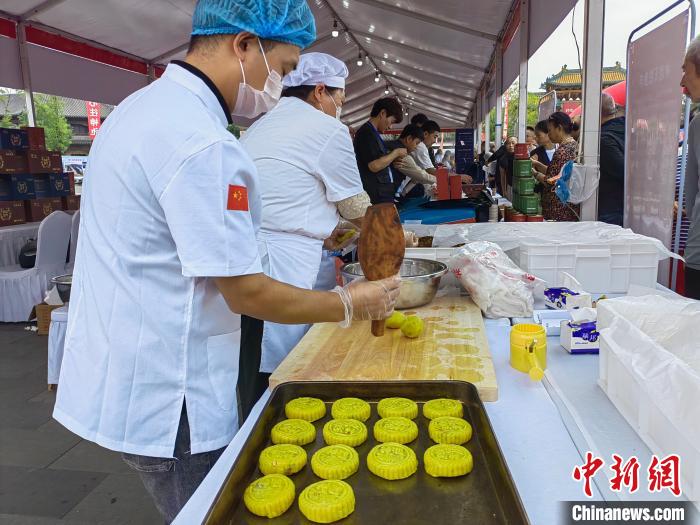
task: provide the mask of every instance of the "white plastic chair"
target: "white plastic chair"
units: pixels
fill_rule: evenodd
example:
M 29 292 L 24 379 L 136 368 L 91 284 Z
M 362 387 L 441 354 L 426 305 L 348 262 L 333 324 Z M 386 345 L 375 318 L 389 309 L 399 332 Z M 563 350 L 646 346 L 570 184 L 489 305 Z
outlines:
M 73 215 L 71 221 L 70 243 L 69 250 L 69 257 L 68 262 L 66 265 L 66 273 L 72 273 L 73 268 L 74 268 L 76 251 L 77 247 L 77 243 L 79 232 L 80 212 L 78 209 Z
M 0 322 L 20 322 L 27 321 L 34 305 L 41 303 L 49 286 L 50 279 L 61 274 L 65 273 L 65 261 L 69 243 L 71 227 L 71 216 L 63 211 L 56 211 L 44 219 L 39 227 L 37 239 L 37 250 L 35 266 L 30 269 L 24 269 L 18 264 L 0 267 Z

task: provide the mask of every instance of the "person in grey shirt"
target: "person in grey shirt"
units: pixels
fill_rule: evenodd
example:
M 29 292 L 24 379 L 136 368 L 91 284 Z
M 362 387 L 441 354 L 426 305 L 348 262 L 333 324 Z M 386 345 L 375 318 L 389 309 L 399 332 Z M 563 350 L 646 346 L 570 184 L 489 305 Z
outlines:
M 684 186 L 687 217 L 690 219 L 690 227 L 684 255 L 686 261 L 685 286 L 685 293 L 687 297 L 700 300 L 700 161 L 700 119 L 696 118 L 689 124 L 688 137 L 688 154 Z M 700 37 L 696 37 L 688 48 L 682 68 L 683 72 L 681 83 L 684 93 L 691 98 L 693 102 L 700 102 Z

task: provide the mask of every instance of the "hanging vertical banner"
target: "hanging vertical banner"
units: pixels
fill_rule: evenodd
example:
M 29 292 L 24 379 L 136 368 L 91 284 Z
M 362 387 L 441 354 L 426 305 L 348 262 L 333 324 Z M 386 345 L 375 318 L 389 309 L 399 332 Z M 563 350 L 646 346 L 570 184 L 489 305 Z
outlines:
M 682 96 L 679 86 L 682 74 L 680 66 L 683 60 L 687 43 L 688 15 L 687 10 L 635 40 L 630 40 L 628 48 L 625 167 L 625 191 L 624 224 L 635 232 L 659 239 L 668 247 L 670 247 L 674 212 L 675 188 L 675 171 L 677 159 Z M 664 276 L 666 269 L 661 266 L 660 282 L 666 283 Z
M 94 140 L 96 134 L 100 127 L 101 123 L 101 107 L 100 103 L 95 102 L 85 101 L 88 125 L 88 134 L 91 140 Z
M 474 144 L 475 130 L 472 128 L 459 128 L 455 130 L 455 171 L 459 174 L 467 174 L 467 170 L 474 163 Z

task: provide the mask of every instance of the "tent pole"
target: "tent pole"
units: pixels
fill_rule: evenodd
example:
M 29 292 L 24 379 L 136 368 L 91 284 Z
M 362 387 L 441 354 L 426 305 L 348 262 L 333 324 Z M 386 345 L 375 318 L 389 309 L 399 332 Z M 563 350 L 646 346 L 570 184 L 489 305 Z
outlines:
M 21 72 L 23 87 L 25 93 L 26 105 L 28 120 L 28 125 L 32 127 L 36 126 L 34 98 L 31 81 L 30 66 L 28 57 L 25 27 L 25 23 L 21 22 L 17 24 L 17 37 Z
M 147 72 L 148 84 L 152 83 L 155 79 L 155 67 L 153 62 L 149 62 L 147 66 Z
M 586 0 L 585 5 L 584 32 L 585 32 L 583 74 L 582 118 L 580 139 L 583 143 L 583 165 L 599 167 L 600 133 L 600 109 L 602 80 L 604 29 L 605 21 L 605 0 Z M 597 189 L 591 198 L 581 204 L 581 221 L 597 221 L 598 193 Z
M 491 134 L 490 123 L 490 111 L 489 100 L 487 90 L 485 87 L 483 94 L 482 92 L 483 100 L 482 105 L 484 117 L 485 135 L 485 145 L 486 151 L 490 151 L 490 138 Z M 487 81 L 486 86 L 489 85 Z
M 497 149 L 502 145 L 503 125 L 503 94 L 502 75 L 503 49 L 502 42 L 498 41 L 496 48 L 495 75 L 496 103 L 495 128 L 495 144 Z
M 529 40 L 530 18 L 530 0 L 520 0 L 520 23 L 519 27 L 520 41 L 520 61 L 519 84 L 518 132 L 518 142 L 524 143 L 527 124 L 528 77 Z

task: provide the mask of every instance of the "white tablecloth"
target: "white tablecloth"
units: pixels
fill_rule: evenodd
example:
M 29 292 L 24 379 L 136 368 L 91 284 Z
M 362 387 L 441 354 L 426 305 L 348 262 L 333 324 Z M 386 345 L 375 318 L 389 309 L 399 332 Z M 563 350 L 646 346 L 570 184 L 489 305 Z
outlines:
M 51 320 L 48 339 L 48 355 L 47 378 L 47 384 L 51 385 L 58 384 L 62 359 L 64 351 L 64 346 L 68 315 L 68 303 L 51 311 Z
M 18 264 L 18 256 L 21 249 L 28 239 L 37 237 L 40 222 L 34 222 L 25 224 L 10 226 L 0 227 L 0 267 Z

